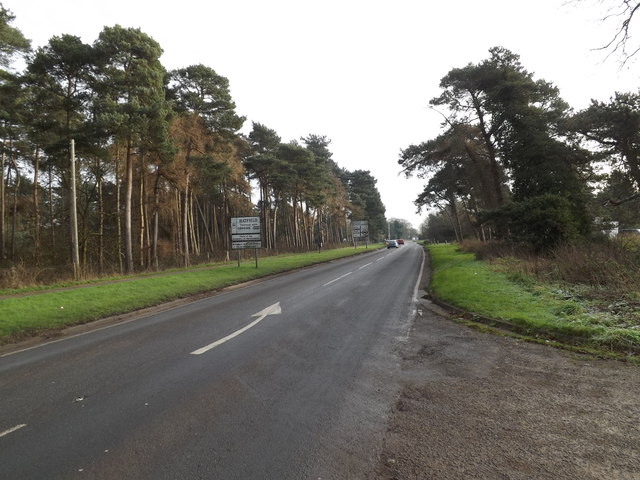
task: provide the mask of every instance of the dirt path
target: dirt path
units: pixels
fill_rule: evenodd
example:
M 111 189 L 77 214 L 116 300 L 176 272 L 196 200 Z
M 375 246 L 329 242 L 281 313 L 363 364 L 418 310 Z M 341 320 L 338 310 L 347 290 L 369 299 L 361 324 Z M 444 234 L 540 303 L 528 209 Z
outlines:
M 440 316 L 444 313 L 425 299 L 404 353 L 402 388 L 390 420 L 378 469 L 371 479 L 381 480 L 442 479 L 640 479 L 640 367 L 612 360 L 601 360 L 514 339 L 479 332 Z

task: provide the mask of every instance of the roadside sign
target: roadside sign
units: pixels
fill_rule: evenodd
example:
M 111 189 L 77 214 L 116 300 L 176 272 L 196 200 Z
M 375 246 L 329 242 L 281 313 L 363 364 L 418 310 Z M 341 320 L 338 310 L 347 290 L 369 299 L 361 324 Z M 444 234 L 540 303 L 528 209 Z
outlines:
M 235 217 L 231 219 L 231 235 L 240 234 L 261 234 L 260 217 Z
M 250 234 L 234 234 L 233 237 L 233 241 L 260 241 L 261 237 L 260 233 L 252 233 Z
M 256 249 L 261 248 L 261 241 L 233 241 L 232 244 L 232 249 Z
M 368 221 L 351 221 L 352 229 L 352 234 L 354 238 L 367 238 L 369 234 L 368 231 Z
M 253 248 L 255 249 L 262 248 L 261 241 L 261 232 L 260 217 L 233 217 L 231 220 L 231 245 L 232 249 L 244 249 Z

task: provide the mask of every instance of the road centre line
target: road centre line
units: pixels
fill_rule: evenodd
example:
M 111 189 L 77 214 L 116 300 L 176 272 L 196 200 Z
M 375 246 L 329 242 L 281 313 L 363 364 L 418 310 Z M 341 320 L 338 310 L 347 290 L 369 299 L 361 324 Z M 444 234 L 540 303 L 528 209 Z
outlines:
M 370 264 L 371 266 L 373 262 L 369 262 L 371 263 L 368 263 L 358 268 L 358 270 L 364 269 L 365 268 L 369 266 Z
M 3 437 L 12 433 L 28 425 L 24 424 L 20 424 L 2 432 L 0 432 L 0 437 Z
M 323 286 L 327 286 L 335 282 L 348 276 L 352 274 L 354 272 L 349 272 L 328 282 L 324 284 L 323 285 Z

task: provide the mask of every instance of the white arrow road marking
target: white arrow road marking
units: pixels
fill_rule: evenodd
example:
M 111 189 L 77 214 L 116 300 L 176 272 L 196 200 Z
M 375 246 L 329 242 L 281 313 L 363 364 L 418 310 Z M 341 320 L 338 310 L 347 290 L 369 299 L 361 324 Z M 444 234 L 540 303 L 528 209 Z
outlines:
M 2 437 L 10 434 L 26 426 L 26 424 L 21 424 L 9 429 L 2 432 L 0 432 L 0 437 Z
M 258 318 L 246 326 L 210 344 L 190 353 L 193 355 L 199 355 L 204 353 L 232 339 L 251 328 L 257 324 L 269 315 L 281 314 L 281 308 L 279 302 L 278 302 L 251 316 Z

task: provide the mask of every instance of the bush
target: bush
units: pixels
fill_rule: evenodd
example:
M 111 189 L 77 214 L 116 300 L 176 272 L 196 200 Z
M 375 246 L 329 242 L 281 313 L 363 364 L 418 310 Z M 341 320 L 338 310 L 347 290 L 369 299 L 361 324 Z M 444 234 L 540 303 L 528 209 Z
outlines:
M 526 244 L 539 252 L 552 248 L 560 244 L 574 241 L 580 237 L 581 221 L 574 214 L 574 208 L 568 199 L 559 195 L 546 194 L 518 202 L 512 202 L 496 210 L 486 212 L 480 216 L 481 223 L 493 224 L 498 231 L 508 231 L 510 242 Z
M 596 241 L 585 241 L 559 245 L 545 252 L 536 252 L 523 246 L 506 242 L 494 242 L 466 241 L 460 246 L 463 251 L 475 254 L 477 259 L 491 261 L 498 269 L 509 273 L 514 279 L 519 278 L 520 283 L 526 282 L 523 277 L 530 276 L 546 282 L 585 285 L 602 289 L 615 293 L 635 295 L 640 295 L 640 246 L 623 238 L 621 239 L 603 239 Z
M 617 240 L 606 240 L 599 242 L 585 242 L 580 244 L 559 246 L 552 251 L 550 257 L 557 268 L 557 280 L 575 284 L 584 284 L 597 287 L 604 287 L 629 293 L 640 289 L 640 263 L 637 252 L 625 247 L 624 243 Z

